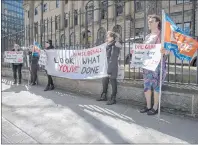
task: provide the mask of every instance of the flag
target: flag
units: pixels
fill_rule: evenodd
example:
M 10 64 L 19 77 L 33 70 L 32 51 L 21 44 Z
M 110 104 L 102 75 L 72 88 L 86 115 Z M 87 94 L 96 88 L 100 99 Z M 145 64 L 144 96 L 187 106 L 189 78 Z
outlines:
M 39 57 L 39 55 L 41 51 L 41 45 L 37 42 L 35 40 L 33 48 L 32 55 L 36 57 Z
M 185 60 L 190 61 L 197 50 L 198 48 L 198 41 L 194 39 L 187 34 L 175 24 L 167 14 L 163 11 L 162 14 L 162 46 L 167 50 L 172 51 L 177 58 L 181 60 Z

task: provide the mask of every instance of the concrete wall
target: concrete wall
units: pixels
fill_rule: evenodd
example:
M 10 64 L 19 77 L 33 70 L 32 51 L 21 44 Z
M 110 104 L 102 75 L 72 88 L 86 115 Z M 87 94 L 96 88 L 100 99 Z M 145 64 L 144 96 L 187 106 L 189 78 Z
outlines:
M 162 100 L 162 106 L 166 111 L 170 111 L 172 110 L 175 114 L 177 110 L 178 111 L 187 115 L 193 115 L 198 114 L 198 87 L 194 86 L 196 87 L 191 88 L 186 86 L 176 85 L 169 85 L 171 84 L 167 85 L 163 87 Z M 87 80 L 82 81 L 78 80 L 73 80 L 62 78 L 57 77 L 53 77 L 54 82 L 56 87 L 59 88 L 72 92 L 77 93 L 88 95 L 92 97 L 99 97 L 102 88 L 101 81 L 102 80 L 91 80 L 87 81 Z M 118 97 L 118 102 L 123 102 L 127 103 L 131 102 L 134 104 L 143 105 L 145 104 L 145 100 L 143 92 L 143 86 L 141 82 L 131 81 L 122 81 L 124 82 L 119 82 L 118 88 L 118 92 L 117 99 Z M 47 78 L 45 73 L 43 72 L 39 72 L 38 75 L 39 84 L 44 85 L 48 84 L 47 83 Z M 2 76 L 8 77 L 12 77 L 12 72 L 11 68 L 2 68 Z M 28 80 L 28 75 L 29 75 L 27 70 L 23 70 L 23 78 L 24 80 Z M 109 95 L 110 97 L 111 87 L 109 87 Z

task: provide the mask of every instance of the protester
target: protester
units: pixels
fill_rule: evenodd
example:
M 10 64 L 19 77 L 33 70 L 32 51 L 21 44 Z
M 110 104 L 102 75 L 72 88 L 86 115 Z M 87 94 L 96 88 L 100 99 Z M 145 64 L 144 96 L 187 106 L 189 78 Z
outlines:
M 107 95 L 109 80 L 110 80 L 112 88 L 112 92 L 110 100 L 107 103 L 107 105 L 111 105 L 116 103 L 117 85 L 118 66 L 118 59 L 120 52 L 120 50 L 122 46 L 119 41 L 117 41 L 115 40 L 119 37 L 116 34 L 116 33 L 110 31 L 108 32 L 107 33 L 107 40 L 106 38 L 107 44 L 107 49 L 106 47 L 107 57 L 108 67 L 107 72 L 109 76 L 104 78 L 103 79 L 103 91 L 99 99 L 96 100 L 99 101 L 107 101 Z
M 22 66 L 24 64 L 20 63 L 12 63 L 13 74 L 14 80 L 14 84 L 16 84 L 17 82 L 17 71 L 18 73 L 18 79 L 19 79 L 18 83 L 20 84 L 21 84 L 22 74 L 21 72 Z M 12 51 L 22 51 L 22 50 L 19 45 L 15 44 L 14 45 L 14 49 L 13 47 Z
M 30 50 L 28 54 L 29 54 L 29 60 L 30 68 L 30 72 L 31 76 L 30 85 L 36 85 L 37 83 L 36 84 L 37 80 L 37 76 L 38 66 L 39 56 L 38 52 L 36 52 L 35 53 L 34 48 L 30 48 Z
M 48 79 L 48 83 L 45 89 L 44 90 L 44 91 L 53 90 L 54 89 L 54 85 L 53 81 L 52 76 L 47 73 L 47 69 L 46 72 Z M 54 49 L 54 46 L 52 44 L 52 40 L 48 40 L 45 44 L 45 46 L 46 50 L 53 49 Z
M 141 113 L 146 113 L 149 115 L 154 115 L 158 113 L 159 94 L 160 86 L 160 75 L 161 61 L 156 69 L 156 71 L 152 71 L 144 69 L 143 70 L 144 88 L 144 92 L 146 100 L 147 106 L 140 110 Z M 161 34 L 161 20 L 159 16 L 155 15 L 150 15 L 148 18 L 148 26 L 151 32 L 150 34 L 146 36 L 144 43 L 147 44 L 160 44 L 161 42 L 161 38 L 160 40 Z M 161 52 L 163 55 L 164 53 L 162 69 L 162 80 L 163 82 L 166 76 L 166 67 L 165 60 L 166 62 L 165 56 L 169 53 L 163 48 L 162 47 Z M 151 106 L 151 88 L 153 88 L 154 92 L 154 104 L 155 105 Z

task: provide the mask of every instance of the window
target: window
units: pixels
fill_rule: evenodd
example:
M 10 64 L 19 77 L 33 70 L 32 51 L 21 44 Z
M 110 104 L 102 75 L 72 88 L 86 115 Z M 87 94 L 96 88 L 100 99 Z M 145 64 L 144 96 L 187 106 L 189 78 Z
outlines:
M 68 2 L 68 0 L 65 0 L 65 4 L 69 3 Z
M 74 25 L 78 25 L 78 11 L 76 10 L 74 10 Z
M 143 1 L 135 1 L 135 11 L 138 12 L 143 10 Z
M 176 25 L 181 29 L 188 35 L 190 35 L 191 29 L 191 22 L 184 22 L 184 31 L 182 28 L 182 23 L 177 23 Z
M 60 0 L 56 0 L 56 8 L 59 8 L 60 4 Z
M 29 17 L 29 10 L 28 12 L 28 19 Z
M 94 6 L 93 1 L 89 1 L 86 6 L 86 8 L 87 14 L 86 12 L 87 16 L 87 22 L 90 23 L 92 22 L 93 18 L 93 10 Z
M 58 16 L 55 16 L 55 30 L 59 29 L 58 28 Z
M 101 2 L 101 19 L 103 19 L 107 18 L 108 4 L 108 0 L 104 0 L 102 1 Z
M 68 19 L 66 17 L 64 21 L 65 28 L 69 27 L 68 26 Z
M 117 25 L 113 27 L 113 32 L 115 32 L 120 35 L 120 38 L 122 38 L 122 27 L 119 25 Z
M 39 14 L 38 13 L 38 11 L 36 7 L 35 9 L 35 15 Z
M 43 12 L 46 12 L 47 10 L 47 3 L 43 5 Z
M 96 45 L 99 45 L 105 42 L 106 36 L 106 32 L 105 28 L 102 27 L 98 29 L 97 36 L 97 40 Z
M 115 2 L 116 12 L 116 16 L 118 16 L 122 15 L 123 11 L 124 1 L 120 0 L 116 0 Z
M 35 34 L 38 34 L 38 22 L 36 22 L 35 24 L 34 22 Z
M 183 0 L 176 0 L 176 4 L 183 4 Z M 191 0 L 184 0 L 184 3 L 187 3 L 193 1 Z

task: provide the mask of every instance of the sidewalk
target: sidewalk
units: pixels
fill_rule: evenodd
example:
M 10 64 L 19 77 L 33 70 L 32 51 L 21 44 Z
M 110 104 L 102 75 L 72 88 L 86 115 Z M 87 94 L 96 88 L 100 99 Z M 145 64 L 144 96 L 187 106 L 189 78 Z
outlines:
M 85 96 L 80 96 L 56 89 L 54 91 L 44 92 L 42 86 L 27 87 L 24 81 L 22 85 L 12 85 L 11 79 L 3 78 L 2 81 L 2 143 L 79 143 L 157 143 L 198 143 L 198 121 L 196 120 L 180 117 L 162 113 L 160 118 L 163 118 L 159 121 L 156 116 L 148 116 L 145 114 L 140 114 L 137 108 L 131 105 L 118 104 L 110 106 L 106 106 L 104 102 L 97 102 L 93 98 Z

